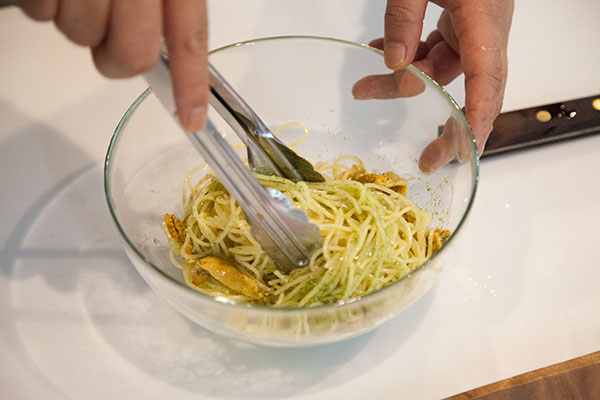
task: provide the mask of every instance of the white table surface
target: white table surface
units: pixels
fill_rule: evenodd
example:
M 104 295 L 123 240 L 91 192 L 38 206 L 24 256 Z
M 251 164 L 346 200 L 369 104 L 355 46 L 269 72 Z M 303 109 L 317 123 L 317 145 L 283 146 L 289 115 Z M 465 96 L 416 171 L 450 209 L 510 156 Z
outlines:
M 228 341 L 186 321 L 152 292 L 127 260 L 107 211 L 102 189 L 102 161 L 112 132 L 123 112 L 145 87 L 141 78 L 118 81 L 105 80 L 94 69 L 86 50 L 68 43 L 50 24 L 33 23 L 14 8 L 0 10 L 0 347 L 0 399 L 280 399 L 440 398 L 600 349 L 600 269 L 598 225 L 600 221 L 600 135 L 482 161 L 480 186 L 462 241 L 469 251 L 462 265 L 448 266 L 436 287 L 403 314 L 368 335 L 340 343 L 301 350 L 267 349 Z M 504 109 L 509 110 L 600 93 L 599 2 L 595 0 L 552 1 L 530 0 L 517 2 L 510 45 L 510 74 Z M 294 33 L 325 35 L 365 42 L 382 34 L 384 1 L 350 0 L 252 0 L 211 0 L 210 5 L 210 48 L 249 38 Z M 448 87 L 459 103 L 465 102 L 461 79 Z M 440 9 L 430 7 L 425 23 L 427 32 L 434 26 Z

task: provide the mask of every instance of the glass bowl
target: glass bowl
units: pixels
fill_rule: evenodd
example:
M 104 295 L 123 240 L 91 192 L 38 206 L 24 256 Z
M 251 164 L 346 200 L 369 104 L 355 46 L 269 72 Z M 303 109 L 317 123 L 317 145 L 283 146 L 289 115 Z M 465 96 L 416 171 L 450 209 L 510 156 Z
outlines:
M 112 138 L 105 161 L 105 193 L 112 216 L 122 236 L 126 253 L 137 270 L 152 288 L 185 317 L 212 331 L 225 336 L 265 345 L 287 347 L 312 345 L 333 342 L 364 334 L 397 315 L 426 293 L 436 282 L 441 270 L 460 261 L 460 252 L 456 240 L 473 201 L 478 179 L 478 156 L 472 133 L 461 110 L 446 91 L 424 74 L 411 65 L 400 78 L 417 90 L 408 97 L 386 100 L 356 100 L 351 92 L 354 84 L 365 76 L 390 73 L 383 63 L 382 52 L 368 46 L 330 38 L 296 36 L 257 39 L 227 46 L 210 52 L 210 61 L 273 130 L 287 122 L 302 122 L 308 129 L 308 137 L 294 148 L 311 161 L 330 161 L 340 155 L 350 154 L 361 158 L 369 171 L 392 171 L 408 180 L 407 197 L 429 212 L 432 218 L 431 226 L 448 229 L 453 233 L 441 249 L 411 274 L 379 290 L 361 297 L 335 303 L 310 307 L 284 308 L 236 303 L 226 298 L 210 296 L 187 287 L 182 272 L 169 262 L 169 245 L 162 226 L 165 212 L 183 216 L 182 198 L 184 174 L 203 163 L 191 144 L 149 89 L 143 92 L 125 113 Z M 441 133 L 447 133 L 446 160 L 454 159 L 432 173 L 424 174 L 419 167 L 420 154 Z M 208 115 L 243 158 L 246 154 L 232 131 L 212 109 Z M 289 128 L 279 136 L 288 145 L 302 137 L 302 129 Z

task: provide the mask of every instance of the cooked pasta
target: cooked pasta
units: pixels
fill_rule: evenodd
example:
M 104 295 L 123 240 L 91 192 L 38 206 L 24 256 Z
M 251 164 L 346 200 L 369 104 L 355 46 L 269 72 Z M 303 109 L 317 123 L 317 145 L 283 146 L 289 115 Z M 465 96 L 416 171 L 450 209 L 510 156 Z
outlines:
M 214 175 L 208 173 L 191 186 L 191 172 L 186 179 L 188 187 L 184 195 L 184 215 L 182 220 L 168 213 L 165 217 L 165 225 L 171 247 L 170 257 L 174 265 L 182 269 L 186 283 L 191 287 L 216 296 L 224 296 L 236 301 L 278 306 L 308 306 L 350 299 L 376 290 L 409 274 L 438 250 L 449 235 L 448 231 L 429 228 L 430 219 L 427 213 L 405 197 L 407 181 L 390 172 L 381 174 L 367 173 L 361 160 L 352 156 L 342 156 L 329 163 L 318 163 L 314 166 L 327 178 L 325 182 L 294 182 L 279 177 L 255 175 L 263 186 L 281 191 L 289 198 L 293 206 L 303 209 L 311 221 L 319 227 L 323 238 L 323 246 L 312 257 L 308 266 L 296 269 L 288 274 L 282 273 L 254 239 L 240 207 Z

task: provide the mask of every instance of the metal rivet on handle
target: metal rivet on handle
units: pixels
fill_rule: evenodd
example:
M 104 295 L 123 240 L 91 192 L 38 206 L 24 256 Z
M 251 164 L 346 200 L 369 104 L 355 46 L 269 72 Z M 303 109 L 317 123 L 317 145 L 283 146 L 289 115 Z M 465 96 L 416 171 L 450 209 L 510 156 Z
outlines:
M 549 111 L 545 110 L 541 110 L 536 113 L 536 119 L 540 122 L 547 122 L 551 120 L 552 116 Z

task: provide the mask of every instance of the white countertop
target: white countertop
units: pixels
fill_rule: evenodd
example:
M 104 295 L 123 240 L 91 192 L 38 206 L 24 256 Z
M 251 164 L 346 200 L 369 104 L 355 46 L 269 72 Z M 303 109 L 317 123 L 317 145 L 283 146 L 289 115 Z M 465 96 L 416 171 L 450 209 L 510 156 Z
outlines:
M 145 87 L 141 78 L 109 82 L 95 71 L 86 50 L 68 43 L 51 25 L 29 22 L 16 8 L 0 9 L 0 294 L 0 399 L 94 399 L 117 398 L 146 399 L 360 399 L 387 398 L 432 399 L 444 397 L 541 367 L 600 350 L 600 267 L 598 226 L 600 219 L 600 134 L 482 161 L 480 185 L 472 212 L 461 241 L 471 249 L 463 264 L 450 266 L 443 273 L 437 286 L 407 311 L 370 334 L 341 343 L 300 350 L 267 349 L 228 341 L 186 321 L 151 291 L 126 258 L 106 208 L 102 186 L 102 164 L 109 139 L 123 112 Z M 568 3 L 531 0 L 517 2 L 510 45 L 510 74 L 504 110 L 510 110 L 600 93 L 599 1 L 575 0 Z M 365 42 L 383 33 L 383 0 L 304 0 L 210 0 L 211 48 L 248 38 L 295 33 L 331 36 Z M 459 103 L 465 102 L 461 79 L 448 87 Z M 428 32 L 435 24 L 438 8 L 430 8 L 425 24 Z

